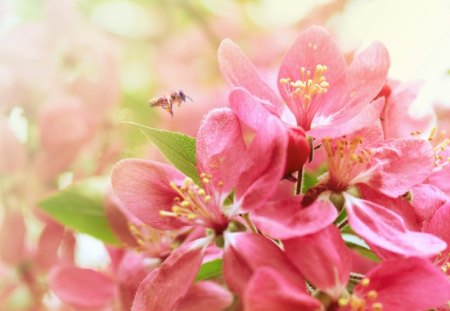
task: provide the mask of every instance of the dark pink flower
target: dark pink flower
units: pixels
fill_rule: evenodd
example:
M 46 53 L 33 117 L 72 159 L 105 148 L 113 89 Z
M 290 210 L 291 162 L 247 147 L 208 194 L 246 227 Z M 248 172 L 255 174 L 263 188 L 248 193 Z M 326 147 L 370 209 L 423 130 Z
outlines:
M 408 258 L 408 259 L 388 261 L 381 264 L 376 268 L 369 272 L 366 277 L 356 286 L 352 295 L 348 297 L 343 297 L 339 302 L 343 310 L 359 311 L 364 310 L 400 311 L 421 310 L 426 310 L 439 307 L 450 300 L 450 282 L 445 275 L 426 260 L 415 258 Z
M 247 149 L 242 136 L 239 120 L 230 109 L 217 109 L 208 114 L 199 131 L 196 156 L 201 185 L 195 185 L 193 181 L 174 168 L 164 164 L 150 161 L 131 159 L 121 161 L 115 166 L 112 176 L 113 189 L 125 207 L 143 222 L 155 228 L 166 230 L 180 228 L 184 226 L 197 225 L 213 229 L 219 234 L 227 228 L 229 219 L 237 214 L 242 208 L 249 210 L 255 209 L 265 202 L 276 189 L 283 173 L 285 160 L 286 138 L 279 133 L 283 130 L 277 121 L 269 118 L 259 129 L 253 141 Z M 235 191 L 234 205 L 225 206 L 224 202 L 234 187 Z

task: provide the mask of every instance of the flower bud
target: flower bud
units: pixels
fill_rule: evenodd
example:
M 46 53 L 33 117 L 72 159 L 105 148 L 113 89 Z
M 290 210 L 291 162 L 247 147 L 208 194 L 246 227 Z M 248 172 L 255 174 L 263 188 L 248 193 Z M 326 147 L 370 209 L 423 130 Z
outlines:
M 308 159 L 310 154 L 310 145 L 305 135 L 305 131 L 300 127 L 293 127 L 288 130 L 289 141 L 288 143 L 287 158 L 285 168 L 285 172 L 284 176 L 288 176 L 302 168 Z

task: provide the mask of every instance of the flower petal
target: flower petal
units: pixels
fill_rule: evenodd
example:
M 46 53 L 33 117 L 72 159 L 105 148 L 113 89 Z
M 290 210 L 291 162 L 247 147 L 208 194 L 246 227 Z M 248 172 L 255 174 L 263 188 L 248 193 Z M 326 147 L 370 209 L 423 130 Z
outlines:
M 27 229 L 25 224 L 23 215 L 18 211 L 7 209 L 5 213 L 0 229 L 0 258 L 3 262 L 13 266 L 19 265 L 25 260 L 27 255 L 26 238 Z
M 136 294 L 132 309 L 132 311 L 145 311 L 149 310 L 168 311 L 173 311 L 176 306 L 187 293 L 202 263 L 203 251 L 203 247 L 207 241 L 205 240 L 196 240 L 177 249 L 165 260 L 161 267 L 152 271 L 142 282 Z
M 199 172 L 212 175 L 212 184 L 217 185 L 220 181 L 223 185 L 220 187 L 215 188 L 221 190 L 225 195 L 229 194 L 235 185 L 242 166 L 242 158 L 246 151 L 246 147 L 243 139 L 239 120 L 230 108 L 222 108 L 213 110 L 206 116 L 198 132 L 196 150 L 197 163 Z
M 122 257 L 116 273 L 116 278 L 119 290 L 119 295 L 123 311 L 124 310 L 131 310 L 134 298 L 139 287 L 142 281 L 148 274 L 152 270 L 159 264 L 159 260 L 155 259 L 154 262 L 149 263 L 152 258 L 147 258 L 141 253 L 128 252 Z
M 263 236 L 251 233 L 227 233 L 225 236 L 226 243 L 223 264 L 224 277 L 230 290 L 241 296 L 244 292 L 246 287 L 251 277 L 256 270 L 262 267 L 270 267 L 278 271 L 281 275 L 299 288 L 305 290 L 304 280 L 300 274 L 277 245 Z
M 379 98 L 370 103 L 368 103 L 364 106 L 350 109 L 345 108 L 338 113 L 324 118 L 319 115 L 313 120 L 312 129 L 308 131 L 309 135 L 317 139 L 321 139 L 326 137 L 335 138 L 346 135 L 370 126 L 374 124 L 374 122 L 378 120 L 382 111 L 384 102 L 384 98 Z
M 447 242 L 448 246 L 447 247 L 447 252 L 450 247 L 450 225 L 449 227 L 450 219 L 450 203 L 447 203 L 436 210 L 434 214 L 429 221 L 424 227 L 423 230 L 432 234 L 438 237 Z
M 105 215 L 110 226 L 113 231 L 120 240 L 123 243 L 129 247 L 136 247 L 139 245 L 136 237 L 131 234 L 130 229 L 130 224 L 135 222 L 135 217 L 123 207 L 121 203 L 115 194 L 110 190 L 106 195 L 104 199 L 104 205 Z
M 408 201 L 403 197 L 393 198 L 389 197 L 378 191 L 363 184 L 359 184 L 358 189 L 361 194 L 361 198 L 367 201 L 369 201 L 387 208 L 398 215 L 401 216 L 406 225 L 409 230 L 420 231 L 421 227 L 421 224 L 418 220 L 416 213 L 414 209 Z
M 283 241 L 286 253 L 291 262 L 297 267 L 308 281 L 321 290 L 327 293 L 332 298 L 337 300 L 344 290 L 348 281 L 351 269 L 351 255 L 343 240 L 339 231 L 333 224 L 326 228 L 313 234 L 286 240 Z
M 237 205 L 242 207 L 247 210 L 254 209 L 261 205 L 264 201 L 270 197 L 277 188 L 280 181 L 284 174 L 286 159 L 286 153 L 288 145 L 288 132 L 286 127 L 278 117 L 274 116 L 265 109 L 258 100 L 246 91 L 242 89 L 236 89 L 230 93 L 230 105 L 241 121 L 251 128 L 256 131 L 256 135 L 249 147 L 244 159 L 245 162 L 236 186 L 236 197 Z
M 259 229 L 269 236 L 279 239 L 285 239 L 302 236 L 314 233 L 323 229 L 334 222 L 337 216 L 336 208 L 328 200 L 317 200 L 311 205 L 305 208 L 300 205 L 301 198 L 297 197 L 267 203 L 262 207 L 251 212 L 251 220 Z
M 374 99 L 386 83 L 390 62 L 389 54 L 385 46 L 379 42 L 374 42 L 356 57 L 347 70 L 347 90 L 346 94 L 347 96 L 343 101 L 347 104 L 341 109 L 348 110 L 358 109 L 358 107 L 365 106 Z
M 384 262 L 366 275 L 370 281 L 368 286 L 364 286 L 359 283 L 355 288 L 355 292 L 358 297 L 363 297 L 371 291 L 376 291 L 377 297 L 372 303 L 378 302 L 382 304 L 384 310 L 395 310 L 399 311 L 420 310 L 427 310 L 440 307 L 450 300 L 450 281 L 441 271 L 432 265 L 429 261 L 418 258 L 410 258 L 406 259 L 390 261 Z
M 152 161 L 136 159 L 125 159 L 117 163 L 114 167 L 112 173 L 112 185 L 114 191 L 126 209 L 127 209 L 141 221 L 155 228 L 162 229 L 176 229 L 182 227 L 184 223 L 173 217 L 165 217 L 160 215 L 160 210 L 170 210 L 173 205 L 173 201 L 177 194 L 170 186 L 170 182 L 181 183 L 184 177 L 182 173 L 168 165 Z
M 216 283 L 210 281 L 196 282 L 189 290 L 185 297 L 183 298 L 175 309 L 175 311 L 223 311 L 232 304 L 233 300 L 231 293 L 221 286 Z
M 419 118 L 412 118 L 409 113 L 409 108 L 416 98 L 421 88 L 422 83 L 413 83 L 399 84 L 391 85 L 395 83 L 388 83 L 388 87 L 392 86 L 392 90 L 390 95 L 387 99 L 382 115 L 382 123 L 386 139 L 400 138 L 402 137 L 409 138 L 412 132 L 426 130 L 431 121 L 432 117 L 430 114 Z
M 427 141 L 416 139 L 396 139 L 388 142 L 374 154 L 373 158 L 379 162 L 383 163 L 382 168 L 376 172 L 381 177 L 369 180 L 368 185 L 389 196 L 396 197 L 404 194 L 414 186 L 424 181 L 432 172 L 434 165 L 434 154 L 431 145 Z
M 292 311 L 305 310 L 303 311 L 314 310 L 320 310 L 321 306 L 320 302 L 305 292 L 300 290 L 297 286 L 293 286 L 290 282 L 285 279 L 275 270 L 269 267 L 264 267 L 258 269 L 251 279 L 245 292 L 244 305 L 246 311 L 271 311 L 275 310 Z
M 62 243 L 64 232 L 64 227 L 56 223 L 48 223 L 44 228 L 39 238 L 38 246 L 35 255 L 34 260 L 38 267 L 44 271 L 48 270 L 58 262 L 59 258 L 58 251 Z
M 116 294 L 116 289 L 114 281 L 109 277 L 104 274 L 91 269 L 85 269 L 69 266 L 61 266 L 51 270 L 49 277 L 50 287 L 59 299 L 65 303 L 74 307 L 75 308 L 99 308 L 106 307 L 108 303 L 110 303 Z
M 440 239 L 430 234 L 411 231 L 407 229 L 405 224 L 402 218 L 393 212 L 377 204 L 368 201 L 357 199 L 345 193 L 344 192 L 349 223 L 352 229 L 369 243 L 384 250 L 403 256 L 430 257 L 440 252 L 446 248 L 446 243 Z
M 449 199 L 439 188 L 429 184 L 420 184 L 412 187 L 412 196 L 411 205 L 415 213 L 416 217 L 420 223 L 427 223 L 435 214 L 437 210 L 449 201 Z
M 335 84 L 338 79 L 345 73 L 346 65 L 344 58 L 334 40 L 324 28 L 316 26 L 312 26 L 300 34 L 287 53 L 284 57 L 278 75 L 278 84 L 280 92 L 285 101 L 289 103 L 289 97 L 279 79 L 289 78 L 293 81 L 301 79 L 300 69 L 303 67 L 307 70 L 315 70 L 317 65 L 324 65 L 328 67 L 326 74 L 326 80 L 331 86 Z
M 263 100 L 270 102 L 273 106 L 273 111 L 280 113 L 282 109 L 280 101 L 273 90 L 262 80 L 258 73 L 256 68 L 250 60 L 245 55 L 239 47 L 234 42 L 229 39 L 224 39 L 221 44 L 218 51 L 218 60 L 222 74 L 229 84 L 235 87 L 241 87 L 249 91 L 253 95 Z
M 442 191 L 448 196 L 450 197 L 450 183 L 448 182 L 450 179 L 450 165 L 446 165 L 441 169 L 434 172 L 427 178 L 426 183 L 431 184 L 437 187 Z

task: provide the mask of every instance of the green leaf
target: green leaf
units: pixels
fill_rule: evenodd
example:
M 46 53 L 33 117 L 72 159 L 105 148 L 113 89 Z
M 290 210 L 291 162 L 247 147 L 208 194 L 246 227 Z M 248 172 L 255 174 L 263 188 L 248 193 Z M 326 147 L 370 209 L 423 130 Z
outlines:
M 187 135 L 181 133 L 162 130 L 149 127 L 133 122 L 123 122 L 131 125 L 138 126 L 142 131 L 154 144 L 166 158 L 169 161 L 177 168 L 187 176 L 193 179 L 198 184 L 199 179 L 196 167 L 196 158 L 195 154 L 196 146 L 196 139 Z
M 198 281 L 212 278 L 220 276 L 222 273 L 222 268 L 223 262 L 222 264 L 222 259 L 217 259 L 205 263 L 202 265 L 197 275 L 195 280 Z
M 94 177 L 70 186 L 48 197 L 39 203 L 39 207 L 57 221 L 76 231 L 88 234 L 109 244 L 120 245 L 120 243 L 110 227 L 103 208 L 104 195 L 109 182 L 109 178 L 99 177 Z

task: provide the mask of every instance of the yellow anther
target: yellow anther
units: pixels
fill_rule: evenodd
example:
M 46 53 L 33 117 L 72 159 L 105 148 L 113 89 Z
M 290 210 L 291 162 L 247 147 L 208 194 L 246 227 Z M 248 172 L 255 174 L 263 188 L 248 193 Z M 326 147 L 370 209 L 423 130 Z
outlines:
M 190 220 L 194 220 L 197 216 L 195 214 L 191 213 L 187 215 L 187 218 Z
M 206 173 L 201 173 L 200 176 L 201 178 L 205 178 L 207 176 Z
M 199 189 L 198 192 L 199 195 L 204 196 L 206 193 L 204 189 Z
M 377 302 L 378 303 L 373 303 L 371 306 L 372 311 L 382 311 L 383 309 L 383 305 L 381 303 Z
M 188 201 L 185 200 L 180 203 L 180 204 L 182 207 L 186 207 L 190 206 L 191 203 Z
M 186 187 L 191 185 L 193 184 L 193 180 L 191 178 L 187 177 L 186 179 L 185 177 L 184 183 L 183 183 Z
M 432 141 L 434 138 L 437 131 L 437 130 L 436 128 L 432 128 L 432 129 L 428 138 L 429 141 Z
M 208 184 L 210 181 L 210 179 L 206 177 L 205 176 L 202 180 L 202 181 L 204 184 Z
M 290 80 L 289 78 L 282 78 L 281 80 L 280 78 L 280 83 L 283 84 L 289 84 Z
M 372 290 L 368 292 L 367 295 L 368 299 L 372 300 L 372 301 L 376 299 L 377 299 L 378 295 L 378 293 L 374 290 Z
M 160 216 L 175 217 L 177 216 L 177 214 L 173 212 L 162 210 L 159 211 Z
M 348 305 L 349 303 L 349 299 L 347 298 L 342 297 L 338 299 L 338 304 L 340 307 L 344 307 Z
M 363 278 L 361 281 L 361 285 L 365 287 L 367 287 L 370 283 L 370 279 L 366 277 L 367 278 Z
M 210 200 L 211 202 L 211 197 L 212 196 L 209 195 L 205 196 L 204 200 L 207 204 Z

